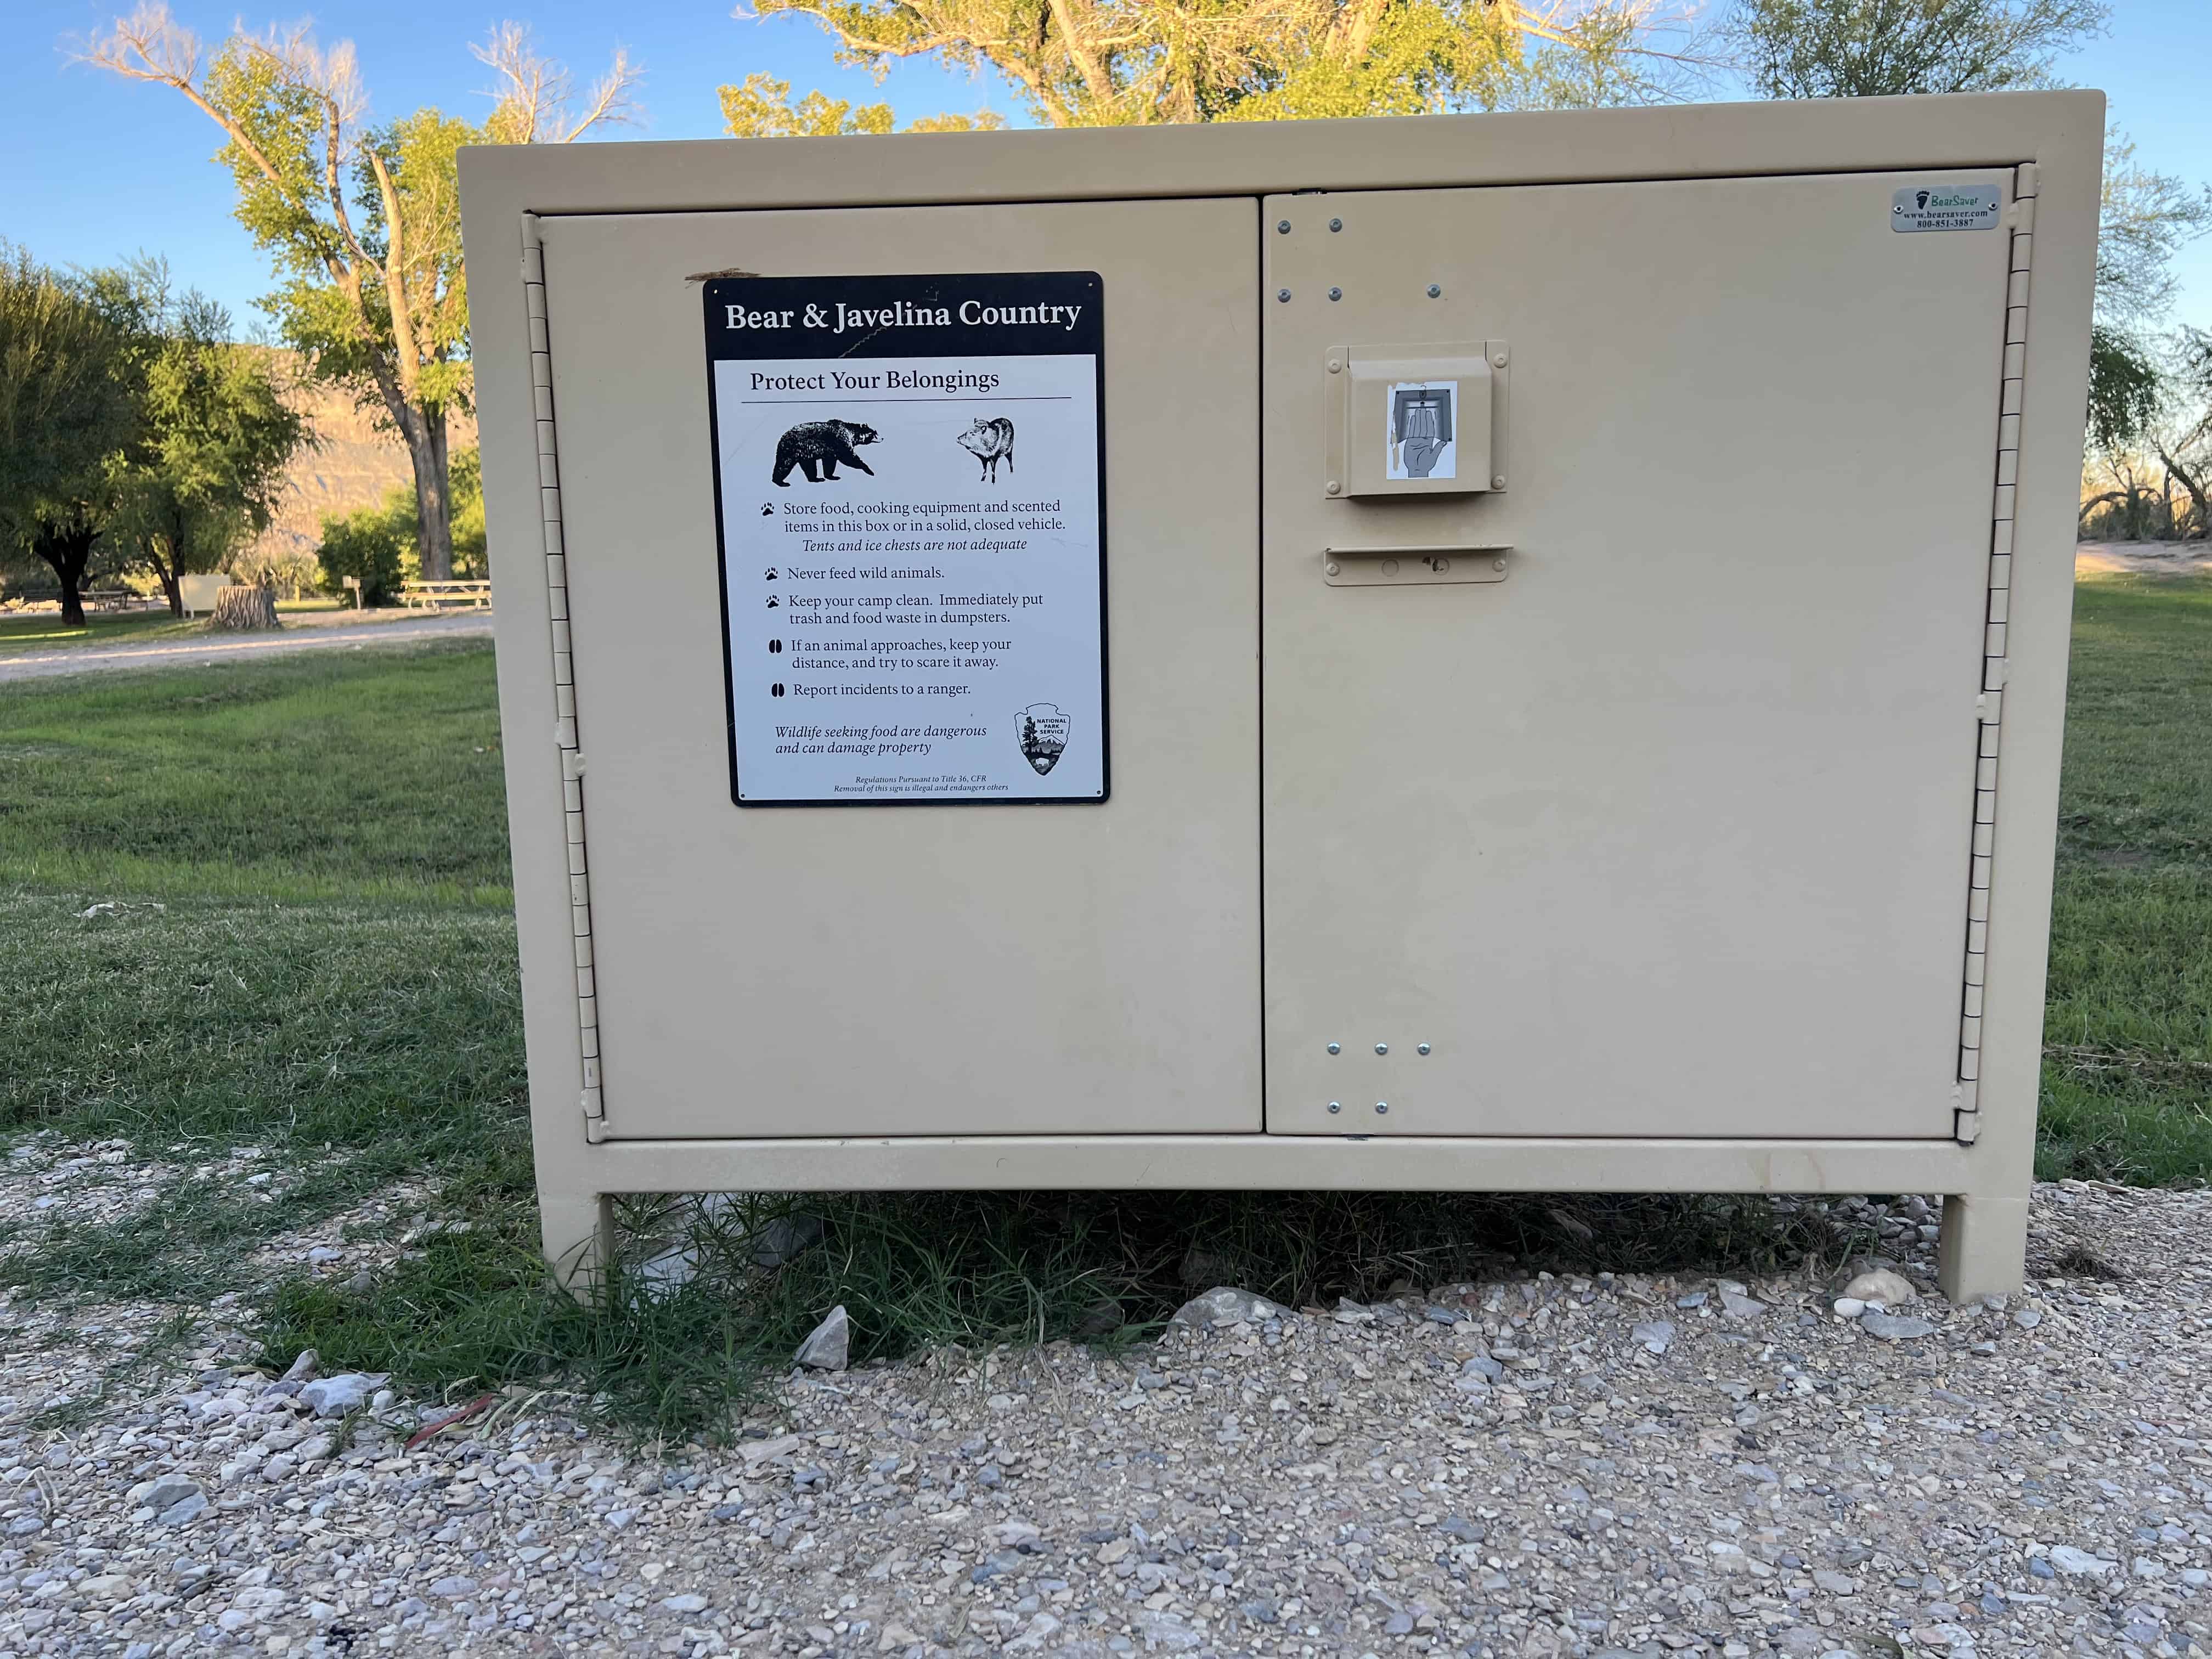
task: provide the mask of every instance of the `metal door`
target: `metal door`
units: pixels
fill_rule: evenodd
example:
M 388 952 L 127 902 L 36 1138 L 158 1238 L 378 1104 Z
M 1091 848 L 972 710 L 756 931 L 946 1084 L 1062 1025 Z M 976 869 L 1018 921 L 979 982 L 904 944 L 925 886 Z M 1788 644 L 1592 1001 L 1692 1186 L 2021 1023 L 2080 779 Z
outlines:
M 1680 1136 L 1948 1136 L 1958 1056 L 1979 694 L 2007 288 L 2008 172 L 1875 174 L 1269 198 L 1264 216 L 1263 813 L 1268 1129 L 1275 1133 Z M 1346 459 L 1338 380 L 1361 351 L 1410 383 L 1430 352 L 1486 377 L 1488 465 L 1468 491 L 1384 494 L 1383 453 Z M 1892 210 L 1931 184 L 1997 191 L 1971 228 L 1905 234 Z M 1373 422 L 1399 420 L 1388 465 L 1429 468 L 1446 434 L 1431 413 L 1387 415 L 1376 388 Z
M 1257 437 L 1256 203 L 1246 200 L 548 217 L 541 221 L 579 733 L 605 1124 L 613 1138 L 1256 1131 L 1260 1127 L 1256 652 Z M 825 276 L 1092 271 L 1103 280 L 1112 795 L 1101 805 L 738 808 L 732 801 L 700 279 L 713 275 Z

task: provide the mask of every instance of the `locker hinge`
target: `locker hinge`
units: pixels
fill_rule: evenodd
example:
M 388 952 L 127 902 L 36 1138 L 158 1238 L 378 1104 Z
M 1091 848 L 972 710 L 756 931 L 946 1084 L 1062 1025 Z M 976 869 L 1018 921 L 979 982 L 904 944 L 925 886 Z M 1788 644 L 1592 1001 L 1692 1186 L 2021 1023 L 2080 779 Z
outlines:
M 535 214 L 522 215 L 522 275 L 528 320 L 543 546 L 546 564 L 549 634 L 556 714 L 554 737 L 560 774 L 581 1066 L 581 1105 L 587 1142 L 605 1139 L 583 796 L 584 757 L 579 746 L 555 416 L 540 223 Z
M 1972 1145 L 1978 1139 L 1980 1128 L 1980 1117 L 1978 1106 L 1978 1084 L 1972 1082 L 1962 1082 L 1954 1086 L 1954 1139 L 1960 1144 Z
M 2006 683 L 2010 589 L 2033 245 L 2033 205 L 2037 186 L 2035 166 L 2029 162 L 2016 168 L 2006 299 L 2004 341 L 1984 614 L 1984 668 L 1976 703 L 1975 794 L 1958 1070 L 1959 1094 L 1954 1133 L 1960 1142 L 1971 1144 L 1978 1133 L 1978 1091 L 2004 687 Z

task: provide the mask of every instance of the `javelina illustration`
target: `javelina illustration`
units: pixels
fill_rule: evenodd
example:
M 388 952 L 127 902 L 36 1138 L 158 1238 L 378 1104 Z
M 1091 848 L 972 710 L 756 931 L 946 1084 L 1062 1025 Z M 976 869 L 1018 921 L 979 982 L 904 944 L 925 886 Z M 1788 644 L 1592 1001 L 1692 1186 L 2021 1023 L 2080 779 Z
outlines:
M 1014 424 L 1005 417 L 988 419 L 977 418 L 968 431 L 959 435 L 956 441 L 977 458 L 981 465 L 981 479 L 994 483 L 998 464 L 1003 459 L 1010 474 L 1013 469 L 1012 453 L 1014 437 Z
M 856 452 L 857 447 L 878 441 L 878 434 L 868 425 L 836 420 L 797 424 L 781 436 L 771 479 L 777 487 L 788 487 L 787 477 L 795 466 L 803 471 L 809 483 L 837 480 L 836 466 L 842 462 L 872 477 L 872 471 Z

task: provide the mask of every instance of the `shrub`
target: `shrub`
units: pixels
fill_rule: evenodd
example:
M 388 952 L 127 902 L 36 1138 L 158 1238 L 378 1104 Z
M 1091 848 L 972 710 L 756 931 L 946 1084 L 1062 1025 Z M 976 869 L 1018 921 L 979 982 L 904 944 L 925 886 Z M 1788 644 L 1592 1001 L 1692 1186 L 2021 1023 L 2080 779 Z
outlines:
M 394 601 L 414 560 L 412 511 L 403 518 L 388 506 L 358 509 L 347 514 L 326 516 L 322 521 L 322 541 L 317 554 L 324 591 L 337 596 L 347 592 L 343 579 L 355 576 L 361 582 L 361 602 L 365 605 L 386 604 Z

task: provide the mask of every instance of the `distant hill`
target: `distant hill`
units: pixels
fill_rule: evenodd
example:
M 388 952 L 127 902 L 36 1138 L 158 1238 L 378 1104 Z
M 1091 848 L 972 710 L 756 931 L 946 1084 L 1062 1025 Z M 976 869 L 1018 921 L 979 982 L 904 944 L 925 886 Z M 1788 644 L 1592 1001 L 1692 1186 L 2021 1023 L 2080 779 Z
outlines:
M 300 451 L 290 469 L 284 503 L 275 521 L 252 547 L 253 555 L 313 554 L 319 544 L 321 517 L 379 504 L 393 487 L 412 488 L 412 473 L 406 448 L 395 432 L 378 428 L 382 407 L 360 408 L 349 389 L 303 380 L 287 395 L 287 402 L 307 418 L 319 442 Z M 476 444 L 477 437 L 472 416 L 448 416 L 449 453 Z M 277 353 L 290 373 L 296 374 L 297 359 L 289 353 Z

